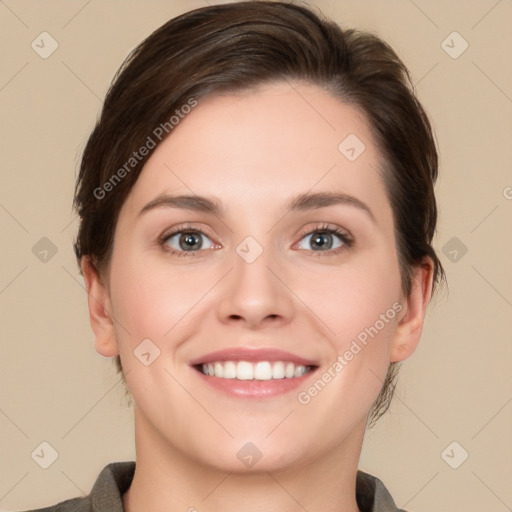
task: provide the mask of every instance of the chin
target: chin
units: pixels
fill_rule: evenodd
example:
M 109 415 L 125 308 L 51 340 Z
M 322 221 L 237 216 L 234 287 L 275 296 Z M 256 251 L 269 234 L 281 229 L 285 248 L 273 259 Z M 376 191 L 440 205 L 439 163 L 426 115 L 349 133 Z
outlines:
M 304 454 L 299 454 L 291 446 L 289 452 L 283 451 L 283 448 L 273 450 L 269 449 L 259 449 L 254 442 L 247 441 L 235 449 L 230 449 L 228 453 L 221 454 L 213 460 L 206 462 L 219 471 L 242 475 L 265 475 L 269 472 L 283 472 L 296 467 L 300 464 L 304 464 Z

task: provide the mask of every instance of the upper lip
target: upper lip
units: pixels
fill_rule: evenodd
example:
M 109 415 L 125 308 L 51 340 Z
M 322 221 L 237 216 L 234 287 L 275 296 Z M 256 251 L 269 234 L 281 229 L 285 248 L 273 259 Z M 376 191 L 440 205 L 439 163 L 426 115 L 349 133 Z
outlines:
M 319 365 L 315 361 L 301 357 L 295 354 L 285 351 L 273 348 L 236 347 L 233 347 L 209 353 L 189 361 L 191 365 L 205 364 L 210 363 L 224 361 L 245 361 L 249 362 L 268 361 L 277 361 L 290 362 L 297 365 L 314 366 Z

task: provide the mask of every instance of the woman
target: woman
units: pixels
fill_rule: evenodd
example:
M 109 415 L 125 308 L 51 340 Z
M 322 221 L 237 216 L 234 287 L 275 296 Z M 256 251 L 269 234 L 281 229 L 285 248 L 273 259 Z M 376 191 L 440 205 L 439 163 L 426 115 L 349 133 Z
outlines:
M 419 342 L 427 304 L 444 271 L 431 245 L 438 216 L 433 188 L 437 175 L 437 155 L 429 120 L 412 92 L 406 68 L 390 47 L 373 35 L 342 28 L 301 6 L 282 2 L 254 1 L 206 7 L 183 14 L 158 29 L 128 57 L 107 95 L 102 113 L 84 151 L 74 202 L 81 219 L 75 249 L 88 291 L 90 317 L 98 353 L 113 358 L 134 402 L 136 462 L 111 463 L 102 471 L 88 497 L 71 499 L 50 510 L 139 511 L 221 511 L 240 510 L 381 512 L 399 510 L 381 480 L 357 470 L 364 433 L 388 408 L 398 364 L 412 354 Z

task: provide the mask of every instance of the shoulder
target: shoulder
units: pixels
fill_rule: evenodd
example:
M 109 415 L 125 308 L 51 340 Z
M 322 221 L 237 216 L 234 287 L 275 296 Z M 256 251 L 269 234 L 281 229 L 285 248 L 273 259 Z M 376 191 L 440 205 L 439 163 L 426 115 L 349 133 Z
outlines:
M 90 498 L 88 496 L 80 498 L 74 498 L 66 500 L 55 505 L 43 508 L 30 510 L 25 512 L 90 512 L 92 511 Z
M 95 482 L 89 495 L 82 497 L 68 499 L 57 504 L 47 507 L 38 509 L 34 509 L 24 512 L 123 512 L 122 499 L 122 495 L 129 487 L 133 478 L 135 467 L 135 462 L 131 461 L 125 462 L 117 462 L 111 463 L 104 467 Z
M 358 505 L 363 512 L 408 512 L 397 507 L 390 493 L 382 481 L 378 478 L 362 471 L 358 469 L 356 483 L 356 494 Z

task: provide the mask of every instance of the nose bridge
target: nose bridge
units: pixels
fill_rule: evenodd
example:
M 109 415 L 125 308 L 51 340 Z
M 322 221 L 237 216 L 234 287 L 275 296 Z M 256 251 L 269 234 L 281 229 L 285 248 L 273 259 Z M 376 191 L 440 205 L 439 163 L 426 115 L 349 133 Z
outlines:
M 293 312 L 292 294 L 276 275 L 274 267 L 278 267 L 275 255 L 270 247 L 263 247 L 254 238 L 249 236 L 240 243 L 236 248 L 232 258 L 234 268 L 230 274 L 222 291 L 218 311 L 221 320 L 225 322 L 235 320 L 244 322 L 249 326 L 255 328 L 261 323 L 271 321 L 287 322 L 291 319 Z

